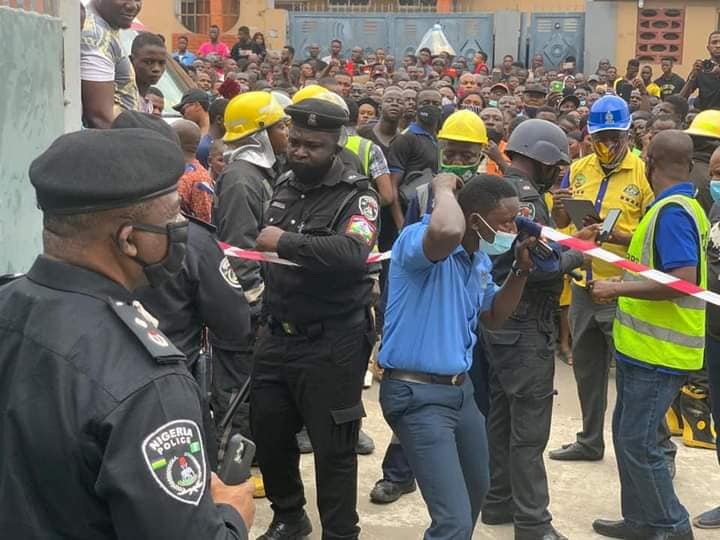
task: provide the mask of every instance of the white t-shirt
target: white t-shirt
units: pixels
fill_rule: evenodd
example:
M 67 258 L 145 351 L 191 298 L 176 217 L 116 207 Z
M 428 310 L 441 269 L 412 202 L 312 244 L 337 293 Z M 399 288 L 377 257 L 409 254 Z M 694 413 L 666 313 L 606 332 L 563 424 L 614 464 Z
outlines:
M 80 70 L 81 80 L 96 82 L 114 82 L 115 91 L 114 98 L 116 113 L 120 112 L 117 108 L 127 110 L 140 110 L 140 98 L 135 80 L 135 74 L 129 58 L 122 49 L 119 36 L 119 30 L 111 28 L 108 24 L 92 7 L 88 5 L 86 18 L 81 37 L 81 57 Z

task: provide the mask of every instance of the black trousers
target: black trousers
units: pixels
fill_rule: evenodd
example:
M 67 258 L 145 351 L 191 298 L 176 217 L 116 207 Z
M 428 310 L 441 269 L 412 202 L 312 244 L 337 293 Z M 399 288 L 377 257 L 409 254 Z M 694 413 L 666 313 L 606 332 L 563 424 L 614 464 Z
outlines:
M 552 518 L 548 510 L 549 496 L 543 453 L 549 439 L 554 391 L 554 372 L 552 316 L 548 311 L 545 327 L 549 321 L 550 328 L 539 329 L 536 321 L 507 321 L 502 330 L 485 332 L 490 345 L 490 410 L 487 424 L 490 470 L 490 488 L 486 498 L 484 509 L 513 513 L 517 538 L 531 537 L 547 529 Z
M 303 336 L 287 336 L 262 328 L 256 347 L 250 400 L 251 410 L 251 425 L 257 449 L 257 458 L 264 480 L 266 491 L 276 518 L 285 521 L 296 521 L 302 516 L 305 499 L 299 468 L 299 454 L 295 435 L 305 424 L 314 449 L 318 507 L 323 529 L 322 539 L 357 539 L 359 534 L 357 503 L 357 457 L 355 451 L 361 419 L 365 414 L 361 399 L 362 385 L 374 337 L 368 323 L 358 327 L 328 331 L 314 339 Z

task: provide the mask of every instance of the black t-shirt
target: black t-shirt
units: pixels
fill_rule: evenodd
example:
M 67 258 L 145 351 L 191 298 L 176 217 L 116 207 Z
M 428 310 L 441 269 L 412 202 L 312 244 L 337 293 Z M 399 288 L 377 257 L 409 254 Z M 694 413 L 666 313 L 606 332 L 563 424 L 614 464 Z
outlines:
M 358 128 L 357 131 L 358 135 L 370 140 L 374 143 L 379 146 L 383 153 L 387 160 L 390 152 L 390 146 L 397 137 L 397 134 L 390 142 L 387 146 L 377 135 L 374 128 L 377 124 L 377 122 L 373 122 L 364 125 Z
M 695 103 L 696 108 L 700 110 L 715 109 L 720 109 L 720 77 L 707 72 L 699 72 L 697 76 L 697 86 L 699 90 L 698 98 Z
M 664 99 L 669 96 L 680 93 L 685 84 L 685 80 L 677 74 L 673 73 L 668 78 L 664 75 L 654 81 L 660 88 L 660 97 Z
M 388 158 L 388 166 L 391 173 L 402 172 L 404 176 L 411 172 L 427 169 L 437 172 L 438 168 L 438 148 L 436 139 L 413 122 L 406 132 L 401 134 L 393 140 L 390 146 Z

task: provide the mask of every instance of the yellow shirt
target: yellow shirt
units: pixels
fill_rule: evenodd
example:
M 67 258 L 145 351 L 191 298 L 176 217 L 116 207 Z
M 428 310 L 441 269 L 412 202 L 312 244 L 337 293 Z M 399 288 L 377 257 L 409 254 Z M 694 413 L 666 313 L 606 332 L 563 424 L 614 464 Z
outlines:
M 622 163 L 608 176 L 606 192 L 602 197 L 599 215 L 604 218 L 610 209 L 619 208 L 622 212 L 615 226 L 615 231 L 627 234 L 634 233 L 646 209 L 654 201 L 654 194 L 645 175 L 645 165 L 642 160 L 628 151 Z M 585 199 L 597 204 L 603 182 L 606 176 L 595 154 L 591 154 L 573 163 L 570 168 L 569 187 L 574 199 Z M 590 279 L 598 280 L 622 276 L 623 270 L 603 261 L 593 259 Z M 605 243 L 601 247 L 626 258 L 627 246 Z M 586 285 L 585 280 L 579 284 Z

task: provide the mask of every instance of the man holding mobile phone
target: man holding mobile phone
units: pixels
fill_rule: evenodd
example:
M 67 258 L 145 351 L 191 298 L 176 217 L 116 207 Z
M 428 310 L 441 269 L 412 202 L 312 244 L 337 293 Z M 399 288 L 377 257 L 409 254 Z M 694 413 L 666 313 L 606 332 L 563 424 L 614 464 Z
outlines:
M 696 108 L 701 110 L 712 109 L 720 109 L 720 31 L 715 31 L 709 34 L 707 48 L 711 58 L 704 60 L 696 60 L 686 83 L 680 94 L 684 98 L 689 98 L 695 90 L 698 90 L 698 97 L 695 103 Z
M 629 133 L 631 118 L 627 103 L 618 96 L 604 96 L 593 104 L 588 120 L 588 129 L 591 137 L 593 153 L 573 163 L 560 189 L 554 195 L 555 201 L 552 213 L 558 227 L 569 226 L 570 219 L 562 200 L 569 198 L 586 199 L 592 201 L 598 216 L 605 217 L 610 209 L 619 208 L 622 213 L 608 242 L 601 246 L 624 258 L 633 233 L 654 196 L 645 176 L 645 164 L 629 150 Z M 594 258 L 587 271 L 586 279 L 572 284 L 572 299 L 570 309 L 570 324 L 573 337 L 573 369 L 578 388 L 583 420 L 582 430 L 578 433 L 576 441 L 550 453 L 550 459 L 570 461 L 585 460 L 601 460 L 604 455 L 603 427 L 607 401 L 608 375 L 613 348 L 612 323 L 615 313 L 615 304 L 596 304 L 592 298 L 586 284 L 593 280 L 619 278 L 622 272 L 608 263 Z

